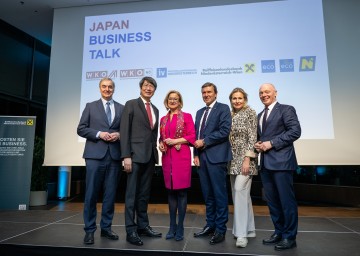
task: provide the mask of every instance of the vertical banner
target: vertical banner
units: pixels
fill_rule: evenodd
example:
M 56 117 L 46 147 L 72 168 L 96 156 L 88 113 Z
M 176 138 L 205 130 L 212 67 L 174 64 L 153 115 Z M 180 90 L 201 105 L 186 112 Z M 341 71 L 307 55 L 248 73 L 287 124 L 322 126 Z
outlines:
M 0 116 L 0 210 L 13 210 L 15 209 L 24 210 L 28 209 L 29 202 L 33 154 L 36 118 L 32 116 Z

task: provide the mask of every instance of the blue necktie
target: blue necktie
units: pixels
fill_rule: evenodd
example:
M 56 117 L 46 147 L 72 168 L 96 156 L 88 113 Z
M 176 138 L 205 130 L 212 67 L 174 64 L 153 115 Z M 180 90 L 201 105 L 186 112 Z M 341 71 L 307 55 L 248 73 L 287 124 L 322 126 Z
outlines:
M 107 102 L 106 105 L 107 105 L 106 108 L 106 114 L 108 121 L 109 125 L 111 125 L 111 115 L 110 102 Z
M 206 108 L 201 124 L 200 128 L 199 139 L 203 139 L 204 138 L 203 134 L 205 129 L 207 117 L 210 107 L 206 107 Z

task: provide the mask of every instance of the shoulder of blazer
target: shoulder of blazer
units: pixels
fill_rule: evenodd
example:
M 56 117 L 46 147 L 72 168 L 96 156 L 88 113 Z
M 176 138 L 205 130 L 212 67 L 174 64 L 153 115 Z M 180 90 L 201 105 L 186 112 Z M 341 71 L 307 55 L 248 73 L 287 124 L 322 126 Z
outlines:
M 124 105 L 118 102 L 114 101 L 114 105 L 116 105 L 118 107 L 124 107 Z
M 98 104 L 102 105 L 102 101 L 103 100 L 99 99 L 94 101 L 88 103 L 88 104 L 93 105 L 100 105 Z
M 103 103 L 101 99 L 100 99 L 98 100 L 97 100 L 91 103 L 95 104 L 93 105 L 101 109 L 104 109 L 104 107 Z
M 272 111 L 280 111 L 280 114 L 282 114 L 283 109 L 285 109 L 289 107 L 289 105 L 281 104 L 278 102 L 277 102 L 274 107 Z
M 216 102 L 213 107 L 213 109 L 220 108 L 228 108 L 230 107 L 226 104 L 220 102 Z

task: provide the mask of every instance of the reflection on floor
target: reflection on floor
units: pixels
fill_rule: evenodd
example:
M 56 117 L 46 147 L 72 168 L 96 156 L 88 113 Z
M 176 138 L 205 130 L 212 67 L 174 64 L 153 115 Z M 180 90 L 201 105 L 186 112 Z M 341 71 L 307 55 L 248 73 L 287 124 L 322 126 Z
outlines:
M 85 255 L 132 255 L 136 254 L 147 255 L 197 255 L 201 254 L 232 255 L 315 255 L 319 256 L 342 255 L 360 255 L 360 208 L 342 207 L 314 206 L 299 205 L 299 230 L 297 240 L 297 248 L 283 252 L 275 251 L 273 247 L 262 245 L 262 239 L 269 237 L 273 232 L 273 227 L 269 216 L 267 207 L 262 203 L 254 204 L 256 231 L 256 238 L 250 238 L 246 248 L 236 248 L 232 233 L 232 215 L 233 209 L 231 205 L 226 239 L 223 243 L 215 245 L 209 245 L 209 238 L 194 238 L 193 233 L 199 231 L 205 223 L 205 209 L 203 205 L 189 205 L 185 221 L 185 239 L 179 242 L 162 238 L 143 238 L 144 245 L 139 247 L 127 243 L 125 239 L 124 218 L 124 204 L 117 203 L 113 224 L 113 229 L 121 238 L 117 241 L 111 241 L 100 237 L 100 232 L 95 232 L 95 244 L 90 246 L 84 246 L 82 242 L 84 236 L 82 214 L 83 202 L 70 201 L 51 202 L 45 207 L 34 207 L 28 211 L 0 211 L 0 255 L 57 255 L 74 254 L 78 256 Z M 165 235 L 168 230 L 169 218 L 167 204 L 152 204 L 148 206 L 151 226 Z M 101 209 L 100 203 L 97 209 Z

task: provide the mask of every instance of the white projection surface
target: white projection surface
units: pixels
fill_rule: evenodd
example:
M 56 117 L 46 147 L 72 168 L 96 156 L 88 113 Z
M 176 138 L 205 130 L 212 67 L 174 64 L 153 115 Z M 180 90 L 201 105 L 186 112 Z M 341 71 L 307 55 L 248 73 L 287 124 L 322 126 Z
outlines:
M 119 92 L 113 97 L 120 102 L 139 96 L 138 80 L 145 75 L 153 76 L 160 85 L 156 93 L 156 105 L 162 109 L 161 116 L 165 114 L 162 102 L 167 92 L 172 89 L 179 90 L 184 96 L 184 110 L 190 112 L 195 116 L 196 110 L 204 106 L 201 99 L 200 86 L 208 80 L 219 87 L 219 101 L 229 104 L 228 95 L 235 86 L 242 87 L 250 96 L 250 105 L 260 111 L 262 107 L 257 95 L 260 83 L 271 82 L 279 89 L 279 102 L 294 105 L 297 110 L 303 131 L 301 139 L 333 139 L 333 126 L 324 29 L 321 1 L 307 0 L 303 1 L 284 1 L 250 4 L 209 7 L 162 11 L 97 16 L 85 17 L 82 83 L 80 111 L 89 102 L 99 98 L 98 87 L 99 77 L 110 76 L 119 84 Z M 306 97 L 308 104 L 303 104 Z M 315 107 L 318 112 L 311 112 Z M 318 102 L 323 103 L 319 109 Z M 242 26 L 247 24 L 251 19 L 251 24 Z
M 212 82 L 218 86 L 218 101 L 229 104 L 229 95 L 233 88 L 241 87 L 248 93 L 250 106 L 260 113 L 263 107 L 258 96 L 259 86 L 265 82 L 273 83 L 278 91 L 278 101 L 283 104 L 289 104 L 295 106 L 302 128 L 302 137 L 296 142 L 299 164 L 346 164 L 347 155 L 337 162 L 330 154 L 319 154 L 319 147 L 323 149 L 336 142 L 336 137 L 331 96 L 322 1 L 318 0 L 287 0 L 246 3 L 186 8 L 173 8 L 158 10 L 146 7 L 144 12 L 138 5 L 129 5 L 129 12 L 123 11 L 116 12 L 115 5 L 110 5 L 107 9 L 103 6 L 96 12 L 93 8 L 70 10 L 61 10 L 55 13 L 48 109 L 46 157 L 45 165 L 83 165 L 82 153 L 85 140 L 76 135 L 76 127 L 86 103 L 99 99 L 99 80 L 103 77 L 110 77 L 115 81 L 116 87 L 113 99 L 123 104 L 128 100 L 139 97 L 139 81 L 144 76 L 150 76 L 156 79 L 158 86 L 152 101 L 159 108 L 161 117 L 166 113 L 163 103 L 166 93 L 173 89 L 180 91 L 184 100 L 183 110 L 192 114 L 194 119 L 197 110 L 204 106 L 201 96 L 201 85 L 207 82 Z M 50 90 L 55 86 L 61 86 L 62 75 L 57 75 L 56 66 L 68 69 L 60 65 L 62 61 L 53 58 L 61 58 L 60 50 L 65 48 L 56 40 L 66 33 L 81 41 L 66 65 L 75 66 L 78 72 L 72 82 L 73 92 L 68 92 L 73 95 L 65 100 L 66 105 L 72 105 L 71 116 L 71 125 L 62 123 L 58 118 L 67 107 L 50 108 L 57 102 L 60 90 Z M 62 23 L 57 30 L 56 21 L 67 14 L 71 21 L 72 14 L 78 12 L 81 17 L 81 25 L 76 25 L 76 30 Z M 70 136 L 56 141 L 54 135 L 56 128 L 55 124 L 72 128 L 62 131 Z M 53 103 L 51 93 L 55 94 Z M 334 146 L 340 150 L 341 146 Z

